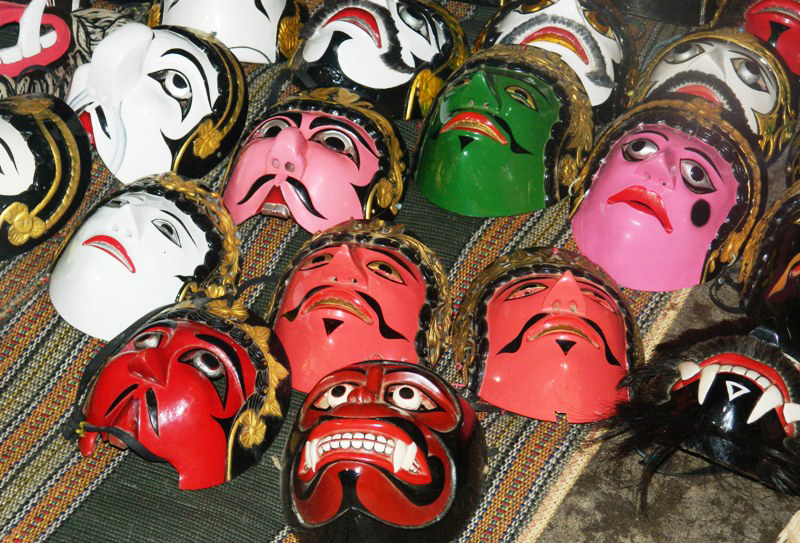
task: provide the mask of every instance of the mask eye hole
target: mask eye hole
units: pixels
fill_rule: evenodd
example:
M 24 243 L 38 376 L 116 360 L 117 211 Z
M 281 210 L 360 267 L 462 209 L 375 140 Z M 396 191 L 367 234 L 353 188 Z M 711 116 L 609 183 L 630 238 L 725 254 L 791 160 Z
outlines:
M 558 0 L 533 0 L 535 1 L 524 2 L 517 10 L 522 13 L 533 13 L 550 6 L 554 4 Z
M 623 157 L 628 161 L 632 162 L 636 162 L 644 160 L 655 154 L 660 148 L 651 140 L 644 138 L 638 138 L 623 145 L 622 148 Z
M 416 10 L 405 4 L 398 4 L 398 14 L 401 20 L 410 28 L 425 38 L 426 40 L 429 39 L 429 31 L 424 17 Z
M 584 296 L 588 299 L 600 305 L 605 309 L 613 313 L 618 313 L 618 311 L 615 306 L 615 305 L 610 302 L 607 297 L 591 289 L 584 288 L 580 290 Z
M 743 83 L 752 89 L 763 92 L 767 92 L 768 88 L 766 82 L 766 77 L 763 71 L 757 62 L 752 59 L 744 57 L 730 59 L 736 74 Z
M 395 406 L 408 411 L 429 411 L 435 409 L 437 406 L 426 394 L 416 387 L 408 384 L 399 384 L 388 387 L 386 394 L 386 401 Z
M 141 350 L 152 348 L 157 348 L 161 343 L 165 336 L 160 332 L 151 331 L 149 332 L 145 332 L 137 336 L 133 341 L 134 348 Z
M 186 353 L 179 358 L 180 362 L 189 364 L 197 369 L 208 378 L 213 380 L 223 375 L 224 371 L 222 363 L 212 352 L 202 349 L 196 349 Z
M 524 298 L 545 290 L 547 286 L 541 283 L 533 281 L 527 281 L 516 287 L 506 299 L 511 300 Z
M 675 47 L 664 59 L 665 62 L 669 64 L 678 64 L 686 62 L 705 52 L 705 50 L 699 43 L 684 43 Z
M 281 130 L 289 126 L 288 122 L 282 119 L 277 118 L 275 119 L 270 119 L 261 124 L 258 128 L 255 137 L 260 138 L 272 138 L 277 137 Z
M 520 103 L 534 110 L 538 109 L 535 101 L 531 93 L 522 87 L 515 85 L 511 85 L 505 88 L 507 94 Z
M 693 192 L 700 194 L 705 194 L 713 192 L 716 190 L 705 169 L 700 164 L 693 160 L 687 159 L 683 159 L 680 163 L 681 175 L 686 186 Z
M 148 75 L 158 83 L 165 93 L 177 101 L 181 109 L 182 117 L 185 118 L 191 108 L 192 92 L 191 86 L 187 78 L 181 72 L 170 69 L 164 69 Z
M 321 267 L 329 263 L 332 258 L 332 255 L 327 253 L 317 254 L 310 257 L 303 263 L 299 269 L 303 271 L 310 270 Z
M 340 405 L 346 402 L 351 392 L 356 388 L 352 383 L 341 383 L 333 386 L 326 390 L 324 394 L 312 405 L 319 409 L 331 409 Z
M 151 222 L 155 228 L 171 242 L 180 248 L 181 246 L 180 237 L 174 225 L 167 220 L 163 219 L 153 219 Z
M 613 33 L 609 25 L 605 24 L 602 20 L 602 18 L 595 10 L 584 9 L 583 12 L 585 18 L 591 27 L 598 32 L 606 37 L 613 38 Z
M 359 163 L 359 156 L 355 145 L 350 137 L 341 131 L 334 129 L 327 129 L 316 133 L 311 137 L 311 141 L 314 141 L 333 151 L 347 156 L 358 165 Z
M 369 269 L 378 275 L 394 283 L 405 284 L 400 274 L 396 268 L 384 261 L 374 261 L 367 264 L 368 269 Z

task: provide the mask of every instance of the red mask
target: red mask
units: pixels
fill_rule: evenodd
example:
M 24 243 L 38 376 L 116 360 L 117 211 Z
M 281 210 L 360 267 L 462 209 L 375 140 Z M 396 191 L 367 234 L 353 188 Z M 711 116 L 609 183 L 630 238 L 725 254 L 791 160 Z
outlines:
M 355 362 L 379 359 L 419 362 L 415 344 L 420 327 L 420 312 L 426 300 L 426 284 L 419 267 L 398 251 L 390 248 L 356 243 L 345 243 L 325 247 L 310 254 L 296 268 L 289 279 L 273 325 L 275 332 L 287 354 L 292 369 L 294 389 L 307 393 L 320 378 L 332 371 Z
M 480 476 L 485 460 L 485 441 L 474 411 L 450 386 L 430 370 L 409 364 L 379 361 L 354 364 L 327 375 L 311 391 L 301 409 L 289 440 L 284 459 L 289 475 L 283 477 L 283 492 L 291 504 L 289 516 L 292 527 L 314 531 L 316 540 L 334 540 L 333 535 L 348 529 L 349 540 L 364 541 L 437 541 L 450 540 L 471 513 L 479 497 Z
M 143 448 L 146 452 L 170 463 L 179 473 L 181 489 L 197 489 L 220 484 L 230 478 L 229 439 L 238 424 L 237 414 L 254 391 L 257 372 L 248 350 L 230 336 L 200 322 L 162 318 L 141 329 L 115 354 L 108 360 L 98 375 L 84 408 L 86 424 L 98 428 L 85 434 L 79 441 L 83 455 L 91 455 L 98 433 L 114 445 L 124 447 L 138 443 L 137 452 Z M 108 430 L 116 429 L 122 432 L 123 439 Z M 269 434 L 277 433 L 278 425 Z
M 800 75 L 800 6 L 796 0 L 762 0 L 752 5 L 745 14 L 745 28 L 747 32 L 756 36 L 774 48 L 790 70 L 796 75 Z

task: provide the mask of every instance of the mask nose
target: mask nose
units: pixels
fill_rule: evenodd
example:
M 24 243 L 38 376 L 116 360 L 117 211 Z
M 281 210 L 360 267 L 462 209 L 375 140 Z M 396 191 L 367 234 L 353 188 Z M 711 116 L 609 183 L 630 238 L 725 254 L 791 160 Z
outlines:
M 92 56 L 89 80 L 89 89 L 95 100 L 100 102 L 104 107 L 113 109 L 121 100 L 143 77 L 142 64 L 153 38 L 153 31 L 145 25 L 138 23 L 130 23 L 121 27 L 100 42 Z
M 544 302 L 544 310 L 569 314 L 574 313 L 581 316 L 585 316 L 586 308 L 585 299 L 581 291 L 580 286 L 573 276 L 572 272 L 568 270 L 563 273 L 551 288 Z
M 308 147 L 308 143 L 300 130 L 294 127 L 286 127 L 280 131 L 276 137 L 272 148 L 266 158 L 267 164 L 267 168 L 277 173 L 296 178 L 301 178 L 307 165 L 306 155 Z
M 499 99 L 492 87 L 492 83 L 487 75 L 483 71 L 473 73 L 470 80 L 453 101 L 453 109 L 463 109 L 482 110 L 480 109 L 495 111 L 499 110 Z
M 351 403 L 360 404 L 373 403 L 375 398 L 373 392 L 365 386 L 359 386 L 352 390 L 348 396 L 348 402 Z
M 138 239 L 140 234 L 136 218 L 135 206 L 129 203 L 118 208 L 111 220 L 109 226 L 112 232 L 116 233 L 122 238 L 121 241 L 125 239 Z
M 365 287 L 367 279 L 364 271 L 357 260 L 351 248 L 347 245 L 342 245 L 336 250 L 328 267 L 329 276 L 328 279 L 330 283 L 351 284 L 359 284 Z
M 648 183 L 665 187 L 671 190 L 675 188 L 675 179 L 678 174 L 676 161 L 672 160 L 669 152 L 661 152 L 646 159 L 637 166 L 635 170 L 638 175 L 645 179 Z
M 129 363 L 128 368 L 130 375 L 162 386 L 166 384 L 167 372 L 167 364 L 158 349 L 149 348 L 137 353 Z

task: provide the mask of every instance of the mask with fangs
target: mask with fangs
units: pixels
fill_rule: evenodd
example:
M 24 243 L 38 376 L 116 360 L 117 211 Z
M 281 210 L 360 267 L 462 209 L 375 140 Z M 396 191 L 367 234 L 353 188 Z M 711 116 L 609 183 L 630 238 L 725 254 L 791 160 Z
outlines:
M 307 88 L 337 86 L 347 88 L 371 99 L 384 114 L 396 119 L 413 119 L 425 114 L 446 76 L 463 62 L 467 55 L 463 31 L 455 18 L 437 2 L 430 0 L 342 0 L 327 3 L 314 13 L 302 29 L 301 42 L 292 62 L 299 83 Z
M 486 444 L 481 426 L 472 408 L 437 374 L 421 366 L 389 361 L 373 361 L 354 364 L 332 372 L 319 381 L 307 397 L 295 422 L 284 453 L 282 494 L 289 523 L 302 542 L 349 543 L 355 541 L 366 543 L 409 542 L 439 543 L 455 537 L 474 510 L 479 500 L 482 475 L 486 460 Z
M 270 332 L 261 319 L 242 306 L 229 306 L 222 300 L 193 299 L 158 311 L 143 319 L 117 337 L 91 360 L 81 381 L 77 401 L 84 416 L 73 433 L 80 437 L 79 444 L 83 455 L 91 457 L 99 437 L 118 447 L 131 449 L 148 460 L 168 462 L 177 470 L 180 489 L 198 489 L 217 485 L 230 480 L 258 462 L 281 428 L 288 406 L 291 391 L 288 368 L 270 353 L 267 343 Z
M 233 170 L 224 190 L 223 200 L 237 225 L 258 213 L 292 219 L 309 232 L 317 232 L 351 219 L 368 219 L 397 213 L 405 184 L 405 154 L 397 131 L 392 123 L 373 109 L 373 105 L 352 92 L 339 88 L 324 88 L 288 97 L 266 111 L 232 163 Z
M 612 412 L 615 402 L 628 398 L 628 392 L 616 386 L 629 370 L 643 359 L 635 320 L 619 288 L 600 268 L 578 253 L 562 249 L 523 249 L 497 259 L 470 284 L 454 325 L 453 348 L 456 362 L 463 367 L 464 377 L 472 394 L 493 405 L 531 418 L 553 421 L 562 413 L 570 423 L 593 422 L 605 418 Z
M 92 160 L 90 144 L 75 113 L 58 98 L 43 95 L 29 94 L 0 100 L 0 261 L 27 251 L 51 237 L 73 216 L 83 199 L 89 183 Z
M 8 1 L 0 1 L 0 26 L 14 25 L 18 26 L 17 42 L 11 46 L 0 49 L 0 74 L 13 78 L 19 76 L 22 72 L 40 68 L 53 69 L 63 62 L 74 47 L 71 21 L 69 15 L 60 9 L 48 7 L 46 0 L 31 0 L 28 4 Z
M 182 300 L 187 296 L 200 291 L 213 298 L 233 293 L 239 272 L 239 243 L 232 220 L 219 200 L 219 195 L 208 191 L 195 182 L 184 180 L 173 173 L 141 180 L 108 197 L 89 214 L 68 241 L 52 272 L 49 284 L 51 302 L 63 319 L 86 334 L 108 341 L 145 314 L 166 304 Z
M 755 37 L 745 32 L 732 29 L 719 29 L 712 31 L 695 32 L 678 40 L 660 52 L 641 76 L 629 104 L 633 105 L 649 100 L 669 97 L 678 94 L 700 97 L 720 106 L 731 113 L 739 126 L 752 132 L 767 160 L 776 159 L 793 134 L 797 123 L 797 110 L 798 92 L 795 78 L 778 57 Z
M 797 442 L 797 422 L 800 418 L 800 379 L 796 364 L 779 349 L 752 336 L 728 336 L 658 351 L 646 365 L 632 371 L 622 383 L 631 389 L 632 399 L 618 405 L 616 414 L 604 424 L 607 429 L 606 437 L 622 437 L 615 445 L 619 457 L 644 449 L 648 453 L 642 478 L 642 507 L 646 506 L 647 485 L 651 477 L 676 450 L 683 449 L 785 493 L 800 494 L 800 449 Z
M 338 368 L 363 360 L 388 359 L 421 364 L 434 367 L 449 343 L 451 316 L 449 283 L 436 254 L 414 237 L 403 232 L 403 226 L 374 221 L 351 221 L 319 233 L 303 245 L 278 281 L 266 320 L 273 330 L 271 349 L 285 351 L 293 371 L 293 387 L 307 393 L 321 377 Z
M 572 187 L 573 201 L 572 231 L 581 252 L 604 269 L 622 286 L 645 291 L 671 291 L 696 285 L 711 279 L 726 265 L 736 259 L 763 208 L 767 183 L 760 154 L 748 138 L 726 119 L 724 111 L 699 97 L 690 101 L 674 98 L 643 103 L 620 116 L 599 139 Z
M 745 21 L 744 27 L 746 31 L 756 36 L 775 50 L 789 68 L 796 76 L 800 75 L 800 6 L 796 0 L 761 0 L 753 4 L 744 15 Z
M 628 86 L 628 79 L 634 75 L 631 65 L 634 57 L 627 38 L 621 15 L 611 4 L 593 0 L 514 0 L 504 4 L 487 24 L 481 33 L 475 46 L 478 50 L 501 44 L 522 44 L 550 51 L 558 55 L 579 78 L 590 100 L 598 120 L 606 122 L 614 118 L 620 109 L 620 103 Z
M 246 83 L 241 66 L 227 47 L 210 35 L 183 27 L 159 26 L 151 29 L 140 23 L 129 23 L 114 30 L 96 46 L 90 62 L 78 68 L 74 75 L 68 97 L 68 104 L 80 114 L 100 157 L 115 177 L 126 184 L 142 177 L 171 171 L 190 178 L 199 178 L 205 175 L 231 151 L 244 128 L 248 102 Z

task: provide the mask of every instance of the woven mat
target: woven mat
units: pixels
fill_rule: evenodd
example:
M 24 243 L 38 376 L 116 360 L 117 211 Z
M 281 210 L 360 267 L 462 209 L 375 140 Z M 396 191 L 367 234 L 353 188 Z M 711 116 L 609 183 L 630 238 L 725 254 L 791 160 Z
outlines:
M 175 475 L 169 466 L 149 463 L 106 445 L 98 446 L 94 458 L 81 458 L 74 442 L 67 442 L 58 433 L 69 411 L 84 366 L 103 344 L 73 329 L 56 314 L 47 295 L 48 270 L 62 243 L 78 222 L 76 217 L 55 238 L 24 255 L 0 265 L 0 537 L 13 541 L 36 541 L 49 537 L 61 541 L 94 540 L 196 541 L 200 540 L 295 541 L 283 524 L 278 491 L 280 453 L 290 429 L 286 426 L 261 463 L 227 485 L 201 491 L 179 492 Z M 490 451 L 489 470 L 479 509 L 457 541 L 484 542 L 533 541 L 594 451 L 589 444 L 592 426 L 540 422 L 509 414 L 494 413 L 482 417 Z M 456 308 L 472 278 L 495 258 L 518 247 L 541 245 L 573 248 L 565 203 L 549 209 L 514 217 L 483 220 L 457 216 L 430 205 L 412 185 L 398 219 L 440 255 L 453 285 Z M 245 259 L 243 280 L 280 272 L 308 235 L 290 222 L 258 217 L 240 228 Z M 654 294 L 627 291 L 649 351 L 665 333 L 689 293 Z M 285 66 L 248 67 L 252 118 L 265 108 L 268 95 Z M 95 202 L 119 186 L 95 156 L 91 187 L 77 217 L 82 217 Z M 493 9 L 454 2 L 444 2 L 463 23 L 471 43 Z M 678 36 L 672 30 L 661 28 L 656 33 L 640 22 L 634 29 L 643 51 Z M 252 309 L 263 314 L 273 286 L 269 281 L 249 289 L 244 297 Z M 403 123 L 402 130 L 407 144 L 414 145 L 420 123 Z M 457 381 L 456 369 L 449 355 L 438 368 L 452 381 Z M 213 188 L 219 188 L 225 163 L 204 179 Z M 303 398 L 296 393 L 289 416 L 291 421 Z

